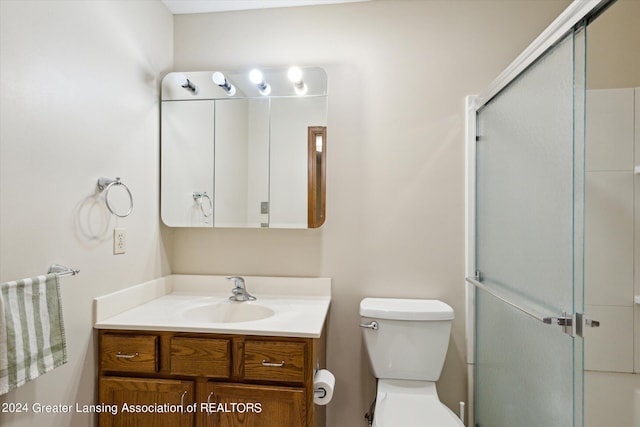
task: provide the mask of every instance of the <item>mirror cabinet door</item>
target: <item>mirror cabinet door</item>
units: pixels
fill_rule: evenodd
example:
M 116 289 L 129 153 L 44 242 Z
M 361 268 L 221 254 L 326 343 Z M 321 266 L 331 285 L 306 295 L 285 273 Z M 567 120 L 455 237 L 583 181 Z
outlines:
M 264 69 L 263 82 L 269 82 L 269 95 L 259 91 L 246 72 L 196 72 L 167 74 L 162 83 L 161 146 L 161 218 L 169 227 L 234 227 L 313 228 L 323 225 L 325 214 L 325 168 L 327 105 L 326 73 L 319 67 L 306 67 L 301 70 L 302 80 L 295 83 L 288 78 L 288 69 Z M 321 150 L 316 153 L 315 142 L 312 155 L 310 147 L 311 129 L 324 129 L 313 134 L 314 141 L 319 138 Z
M 164 223 L 172 227 L 213 227 L 214 172 L 212 167 L 214 159 L 214 119 L 215 105 L 213 100 L 199 100 L 195 101 L 167 101 L 162 103 L 161 154 L 161 216 Z
M 275 228 L 308 228 L 308 173 L 308 130 L 310 126 L 324 126 L 326 122 L 326 97 L 308 97 L 306 98 L 289 98 L 273 99 L 271 107 L 271 121 L 270 138 L 271 142 L 270 205 L 270 225 Z
M 214 168 L 215 184 L 215 217 L 214 226 L 219 227 L 269 227 L 269 213 L 264 204 L 269 202 L 269 99 L 238 99 L 236 100 L 216 100 L 215 133 L 215 164 Z

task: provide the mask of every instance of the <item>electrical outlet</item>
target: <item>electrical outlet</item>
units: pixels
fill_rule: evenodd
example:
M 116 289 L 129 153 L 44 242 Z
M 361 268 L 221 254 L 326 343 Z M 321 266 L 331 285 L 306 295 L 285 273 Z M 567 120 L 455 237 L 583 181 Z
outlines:
M 115 255 L 120 254 L 124 254 L 126 250 L 126 232 L 124 228 L 115 228 L 113 238 L 113 254 Z

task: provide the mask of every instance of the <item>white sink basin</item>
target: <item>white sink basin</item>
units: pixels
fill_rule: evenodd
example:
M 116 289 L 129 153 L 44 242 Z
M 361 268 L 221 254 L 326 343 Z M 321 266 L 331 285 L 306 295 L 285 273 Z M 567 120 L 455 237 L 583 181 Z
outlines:
M 242 302 L 226 301 L 216 303 L 203 305 L 185 310 L 183 315 L 186 320 L 197 322 L 214 323 L 233 323 L 254 321 L 264 319 L 274 315 L 274 310 L 265 306 L 249 302 Z
M 238 302 L 230 301 L 230 284 L 226 276 L 197 275 L 170 275 L 131 287 L 94 299 L 94 328 L 99 329 L 161 331 L 193 333 L 210 333 L 319 338 L 324 328 L 331 300 L 331 280 L 327 278 L 269 277 L 245 276 L 251 293 L 257 297 L 256 301 Z

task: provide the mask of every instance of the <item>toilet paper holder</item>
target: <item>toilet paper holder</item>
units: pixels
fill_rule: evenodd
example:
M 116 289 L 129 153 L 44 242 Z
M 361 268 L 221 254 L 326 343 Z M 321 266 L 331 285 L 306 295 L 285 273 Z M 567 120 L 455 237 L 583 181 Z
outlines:
M 322 387 L 318 387 L 320 388 L 314 388 L 314 397 L 323 398 L 325 397 L 327 393 L 325 389 Z
M 314 398 L 314 403 L 318 405 L 326 405 L 331 402 L 333 396 L 335 381 L 334 375 L 329 371 L 325 369 L 317 369 L 314 374 L 314 384 L 313 388 Z

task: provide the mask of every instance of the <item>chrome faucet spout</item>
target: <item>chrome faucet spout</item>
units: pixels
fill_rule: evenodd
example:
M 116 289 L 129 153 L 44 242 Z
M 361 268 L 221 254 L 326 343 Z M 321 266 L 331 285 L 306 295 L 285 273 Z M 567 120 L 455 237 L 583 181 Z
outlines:
M 238 302 L 247 301 L 252 301 L 256 300 L 256 297 L 252 296 L 246 289 L 245 281 L 243 277 L 237 276 L 231 276 L 226 279 L 233 281 L 234 287 L 232 290 L 233 295 L 229 299 L 233 301 L 240 301 Z

